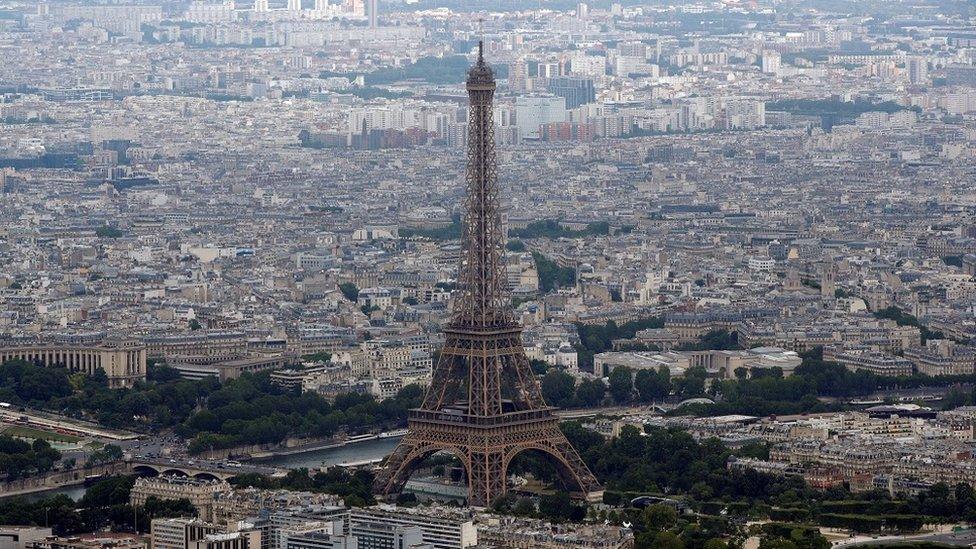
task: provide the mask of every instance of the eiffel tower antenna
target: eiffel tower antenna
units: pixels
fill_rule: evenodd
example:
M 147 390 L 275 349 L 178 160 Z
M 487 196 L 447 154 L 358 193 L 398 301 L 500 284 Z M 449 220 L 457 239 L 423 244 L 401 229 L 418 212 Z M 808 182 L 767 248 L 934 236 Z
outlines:
M 559 428 L 557 417 L 545 402 L 521 342 L 521 327 L 515 316 L 506 285 L 504 245 L 494 143 L 492 104 L 496 85 L 493 70 L 484 60 L 481 40 L 478 59 L 468 72 L 466 86 L 469 96 L 465 215 L 458 281 L 461 292 L 445 330 L 445 344 L 433 372 L 431 384 L 420 407 L 409 412 L 408 433 L 396 447 L 377 476 L 374 490 L 382 494 L 399 493 L 414 468 L 433 453 L 446 452 L 458 458 L 466 470 L 468 485 L 468 505 L 485 508 L 507 491 L 507 470 L 513 458 L 525 451 L 539 452 L 553 464 L 563 483 L 577 496 L 597 502 L 602 496 L 602 488 Z
M 479 17 L 478 21 L 479 35 L 479 43 L 478 58 L 479 62 L 484 60 L 483 59 L 484 31 L 484 19 Z

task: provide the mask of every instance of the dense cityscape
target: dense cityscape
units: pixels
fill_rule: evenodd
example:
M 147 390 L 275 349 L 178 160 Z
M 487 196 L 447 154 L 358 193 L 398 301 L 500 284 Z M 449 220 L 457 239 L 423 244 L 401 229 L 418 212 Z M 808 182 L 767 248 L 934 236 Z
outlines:
M 968 547 L 976 545 L 976 8 L 972 0 L 538 0 L 0 0 L 0 549 L 822 549 L 860 546 Z

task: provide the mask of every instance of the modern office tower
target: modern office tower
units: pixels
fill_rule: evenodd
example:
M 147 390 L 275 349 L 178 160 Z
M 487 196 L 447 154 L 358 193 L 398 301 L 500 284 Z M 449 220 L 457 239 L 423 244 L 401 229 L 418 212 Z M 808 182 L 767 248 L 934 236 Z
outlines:
M 386 506 L 367 508 L 355 508 L 350 510 L 348 526 L 348 534 L 356 538 L 361 547 L 383 547 L 376 541 L 391 540 L 398 536 L 406 536 L 411 542 L 428 544 L 435 549 L 466 549 L 478 545 L 477 531 L 472 521 L 450 516 L 438 516 L 427 513 L 423 514 Z
M 593 80 L 584 78 L 563 77 L 549 79 L 547 85 L 547 91 L 553 95 L 565 98 L 565 109 L 573 109 L 585 104 L 591 103 L 595 101 L 595 89 Z
M 527 64 L 524 58 L 519 58 L 512 62 L 509 66 L 508 86 L 510 91 L 515 92 L 523 92 L 527 90 L 528 80 L 528 71 Z
M 358 545 L 360 539 L 364 541 L 358 547 L 373 549 L 395 549 L 419 547 L 426 549 L 431 546 L 423 543 L 422 531 L 417 527 L 405 527 L 379 523 L 375 524 L 365 524 L 356 530 L 356 534 L 352 536 Z
M 184 18 L 188 21 L 199 23 L 215 23 L 233 21 L 236 7 L 233 1 L 225 1 L 220 3 L 216 3 L 201 1 L 195 1 L 188 6 L 184 14 Z
M 636 57 L 645 60 L 647 59 L 647 45 L 639 41 L 628 41 L 619 43 L 617 47 L 618 53 L 619 56 L 630 57 Z
M 586 19 L 589 15 L 589 6 L 584 2 L 578 2 L 576 10 L 576 15 L 578 19 Z
M 150 536 L 152 549 L 187 549 L 198 541 L 219 533 L 218 527 L 195 518 L 158 518 L 152 520 L 150 524 Z
M 504 234 L 502 230 L 496 159 L 494 146 L 493 97 L 496 86 L 493 72 L 483 59 L 483 44 L 479 43 L 478 61 L 468 72 L 466 87 L 469 94 L 466 217 L 459 275 L 461 294 L 454 308 L 452 319 L 444 329 L 445 343 L 421 407 L 410 411 L 407 432 L 376 477 L 375 491 L 386 495 L 400 491 L 414 468 L 435 452 L 450 452 L 462 462 L 468 481 L 468 505 L 485 508 L 507 492 L 507 471 L 511 460 L 524 451 L 534 450 L 555 464 L 578 495 L 593 499 L 602 498 L 602 488 L 560 429 L 558 418 L 542 397 L 539 383 L 532 371 L 521 340 L 521 326 L 514 313 L 505 285 Z
M 927 60 L 923 57 L 910 57 L 907 62 L 908 76 L 910 84 L 923 84 L 927 82 L 928 78 L 928 67 Z
M 377 28 L 378 8 L 378 0 L 367 0 L 366 7 L 369 25 L 370 28 Z
M 323 12 L 329 9 L 329 0 L 314 0 L 314 10 L 317 12 Z
M 287 10 L 292 12 L 296 12 L 301 11 L 302 7 L 302 0 L 287 0 Z
M 282 540 L 276 549 L 358 549 L 359 545 L 355 536 L 344 535 L 345 525 L 346 520 L 341 519 L 324 522 L 308 522 L 290 529 L 285 529 L 280 532 Z
M 729 99 L 725 101 L 725 116 L 726 128 L 731 129 L 754 129 L 762 127 L 766 125 L 765 114 L 765 104 L 762 100 L 744 99 Z
M 781 65 L 781 55 L 775 51 L 763 51 L 762 56 L 762 72 L 766 74 L 771 74 L 775 75 L 779 73 Z
M 286 549 L 359 549 L 358 541 L 356 537 L 322 532 L 308 532 L 298 535 L 292 535 L 287 538 L 286 545 Z M 391 545 L 391 547 L 397 547 L 397 545 Z
M 360 16 L 360 17 L 365 15 L 365 7 L 364 0 L 344 0 L 344 4 L 345 8 L 344 11 L 354 16 Z
M 951 64 L 946 67 L 946 78 L 948 86 L 963 86 L 976 87 L 976 65 L 958 64 Z
M 558 96 L 518 96 L 516 100 L 516 122 L 522 138 L 540 138 L 540 126 L 556 122 L 565 122 L 567 118 L 566 99 Z
M 269 5 L 268 0 L 255 0 L 253 10 L 260 13 L 267 12 L 269 11 Z
M 271 549 L 285 549 L 287 544 L 287 538 L 294 534 L 306 533 L 311 530 L 310 525 L 323 525 L 329 528 L 318 528 L 318 530 L 336 534 L 343 533 L 343 529 L 335 527 L 336 522 L 340 524 L 347 520 L 348 511 L 344 507 L 319 506 L 305 509 L 290 509 L 270 513 L 268 518 L 269 526 L 269 541 L 267 545 Z

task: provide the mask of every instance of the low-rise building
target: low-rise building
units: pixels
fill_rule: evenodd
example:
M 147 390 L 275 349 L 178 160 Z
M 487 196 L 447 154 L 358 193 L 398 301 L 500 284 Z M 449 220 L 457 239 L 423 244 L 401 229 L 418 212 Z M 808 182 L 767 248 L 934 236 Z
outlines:
M 907 348 L 904 353 L 905 358 L 913 363 L 918 373 L 932 376 L 949 375 L 966 375 L 973 374 L 976 367 L 976 349 L 969 346 L 960 345 L 951 340 L 929 340 L 924 347 Z
M 191 477 L 177 476 L 160 476 L 158 477 L 142 477 L 137 479 L 130 493 L 130 503 L 135 506 L 144 505 L 148 498 L 153 497 L 163 500 L 172 500 L 187 499 L 197 509 L 200 519 L 207 521 L 212 520 L 214 503 L 217 495 L 231 490 L 231 486 L 226 481 L 210 480 L 204 480 Z

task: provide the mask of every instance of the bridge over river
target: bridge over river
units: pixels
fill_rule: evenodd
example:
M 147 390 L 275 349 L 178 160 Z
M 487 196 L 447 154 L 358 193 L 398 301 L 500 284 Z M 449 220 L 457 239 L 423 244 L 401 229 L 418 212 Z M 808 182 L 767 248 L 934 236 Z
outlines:
M 201 459 L 153 458 L 138 455 L 132 457 L 128 462 L 132 472 L 148 476 L 169 475 L 178 475 L 206 479 L 227 480 L 237 475 L 252 473 L 275 476 L 286 474 L 286 469 L 259 465 L 251 463 L 242 463 Z

